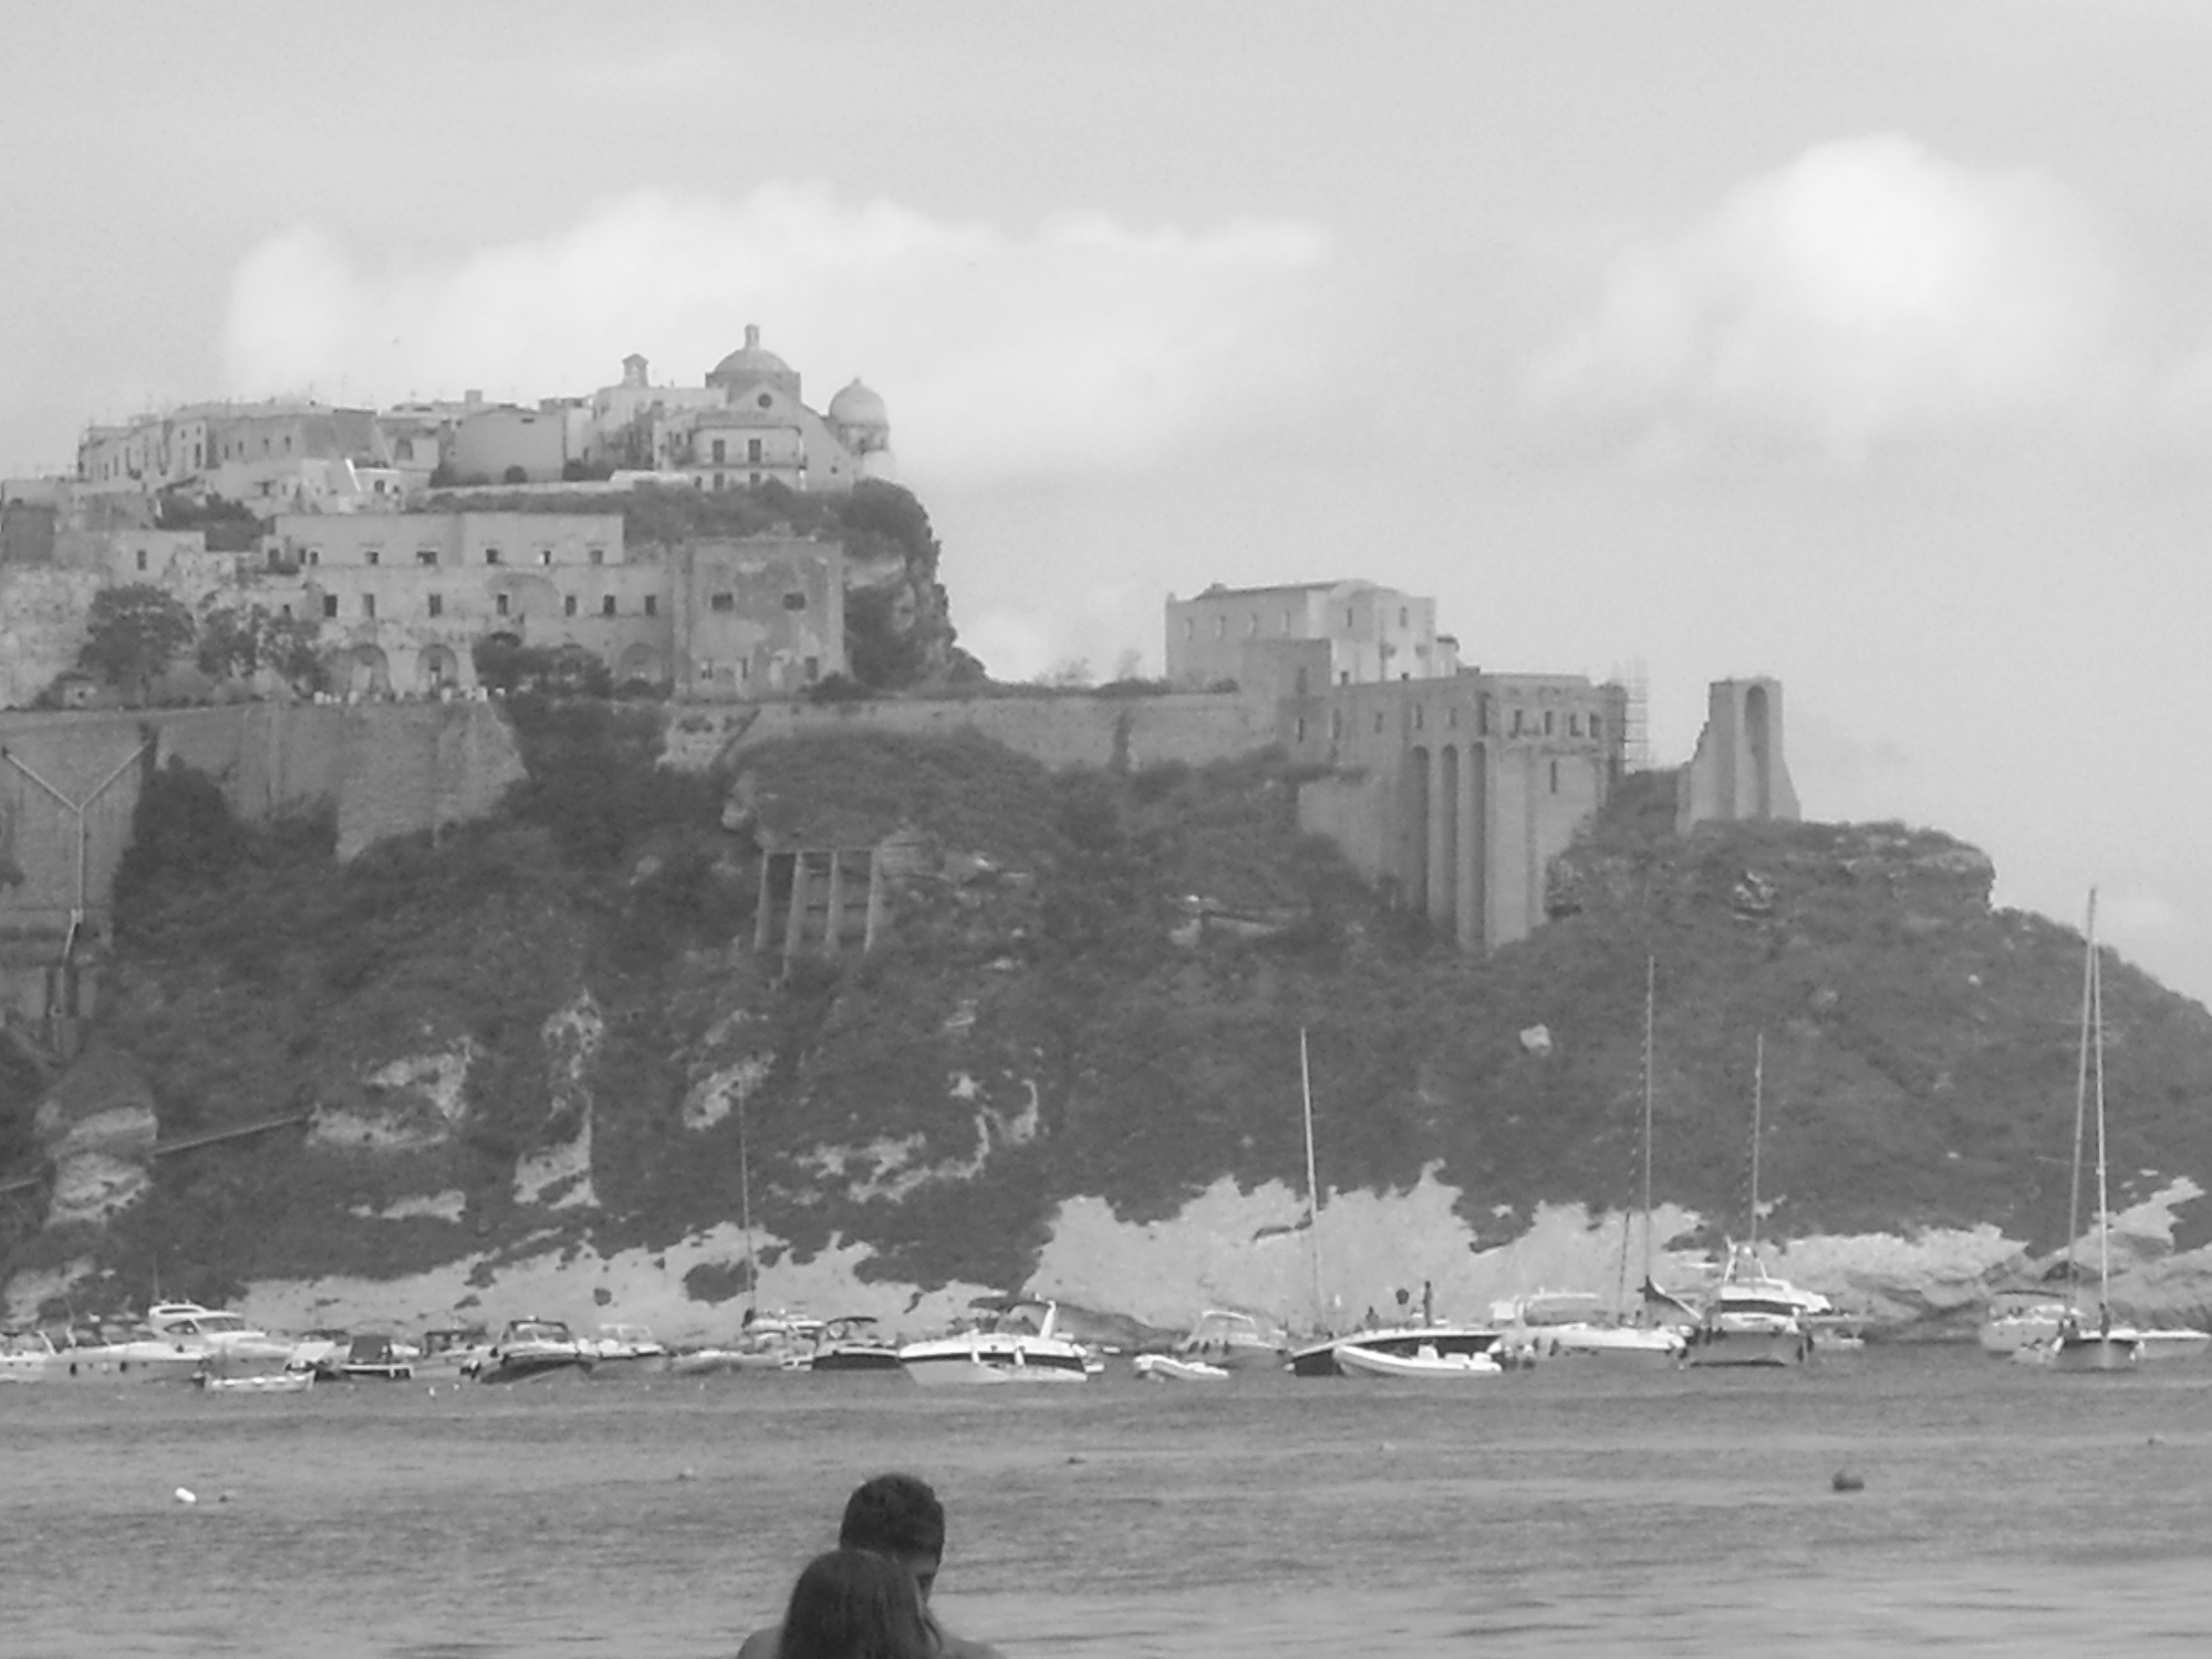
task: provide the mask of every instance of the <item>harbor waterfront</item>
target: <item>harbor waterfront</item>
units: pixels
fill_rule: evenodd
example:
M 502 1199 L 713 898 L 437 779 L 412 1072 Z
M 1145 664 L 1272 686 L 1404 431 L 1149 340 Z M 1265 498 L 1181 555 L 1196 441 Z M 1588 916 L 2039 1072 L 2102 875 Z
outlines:
M 6 1650 L 29 1656 L 323 1655 L 331 1659 L 499 1659 L 535 1653 L 708 1659 L 775 1616 L 800 1565 L 830 1538 L 846 1492 L 866 1474 L 905 1467 L 936 1484 L 952 1530 L 938 1605 L 949 1627 L 1021 1655 L 1653 1654 L 2046 1653 L 2094 1636 L 2106 1652 L 2198 1652 L 2212 1613 L 2212 1368 L 2185 1363 L 2110 1376 L 2049 1377 L 1995 1360 L 1972 1346 L 1872 1346 L 1782 1371 L 1611 1370 L 1560 1362 L 1464 1386 L 1250 1372 L 1202 1389 L 1143 1384 L 1121 1363 L 1090 1388 L 929 1390 L 893 1376 L 661 1378 L 613 1388 L 555 1379 L 498 1388 L 450 1382 L 325 1385 L 280 1397 L 209 1395 L 184 1385 L 0 1389 L 0 1558 L 10 1563 Z

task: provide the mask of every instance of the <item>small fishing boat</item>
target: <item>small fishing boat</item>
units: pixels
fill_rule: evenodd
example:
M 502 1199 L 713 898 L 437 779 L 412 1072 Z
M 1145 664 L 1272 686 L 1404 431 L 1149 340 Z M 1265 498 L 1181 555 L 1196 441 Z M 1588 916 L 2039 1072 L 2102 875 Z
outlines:
M 1140 1379 L 1157 1382 L 1228 1382 L 1234 1374 L 1225 1367 L 1198 1359 L 1189 1358 L 1173 1353 L 1148 1353 L 1133 1355 L 1131 1367 Z

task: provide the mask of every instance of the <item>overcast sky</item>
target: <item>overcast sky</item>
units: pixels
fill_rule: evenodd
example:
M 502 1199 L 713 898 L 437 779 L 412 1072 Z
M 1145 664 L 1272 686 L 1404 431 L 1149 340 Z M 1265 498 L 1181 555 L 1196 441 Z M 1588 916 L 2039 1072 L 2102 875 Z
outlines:
M 962 638 L 1003 679 L 1161 652 L 1161 599 L 1206 586 L 1359 575 L 1433 595 L 1466 660 L 1498 670 L 1645 671 L 1658 758 L 1687 754 L 1711 678 L 1767 672 L 1785 682 L 1790 765 L 1808 816 L 1936 825 L 1996 859 L 2000 900 L 2074 919 L 2097 882 L 2110 940 L 2180 989 L 2212 998 L 2212 777 L 2203 763 L 2212 649 L 2212 7 L 2194 0 L 1499 5 L 649 5 L 110 6 L 7 0 L 9 257 L 0 263 L 0 469 L 65 468 L 82 424 L 206 395 L 298 392 L 356 403 L 481 388 L 524 399 L 607 385 L 629 350 L 691 385 L 756 321 L 819 406 L 857 374 L 885 396 L 903 476 L 932 511 Z

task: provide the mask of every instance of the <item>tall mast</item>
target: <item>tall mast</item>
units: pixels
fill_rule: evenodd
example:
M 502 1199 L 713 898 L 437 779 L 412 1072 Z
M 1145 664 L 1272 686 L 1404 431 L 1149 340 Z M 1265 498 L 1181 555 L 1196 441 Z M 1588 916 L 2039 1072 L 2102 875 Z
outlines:
M 1656 959 L 1647 955 L 1645 1002 L 1642 1046 L 1642 1093 L 1641 1158 L 1641 1211 L 1643 1238 L 1643 1282 L 1651 1281 L 1652 1244 L 1650 1217 L 1651 1201 L 1651 1142 L 1653 1096 L 1653 1013 Z M 1630 1247 L 1630 1231 L 1625 1216 L 1615 1298 L 1625 1313 L 1628 1303 L 1626 1284 Z
M 1300 1057 L 1304 1133 L 1308 1195 L 1308 1222 L 1314 1314 L 1316 1330 L 1326 1329 L 1326 1312 L 1322 1289 L 1322 1271 L 1318 1227 L 1318 1200 L 1308 1036 L 1306 1027 L 1302 1026 L 1300 1032 Z
M 1651 1216 L 1652 1202 L 1652 1159 L 1654 1074 L 1655 956 L 1647 955 L 1645 1013 L 1643 1050 L 1643 1088 L 1641 1137 L 1641 1213 L 1643 1239 L 1643 1277 L 1646 1284 L 1651 1282 L 1653 1248 Z
M 2071 1172 L 2066 1291 L 2068 1309 L 2074 1309 L 2078 1296 L 2078 1245 L 2086 1115 L 2089 1097 L 2091 1034 L 2095 1003 L 2095 929 L 2096 894 L 2093 885 L 2089 892 L 2084 927 L 2085 944 L 2078 1054 L 2077 1093 Z
M 2099 1299 L 2101 1311 L 2109 1307 L 2109 1254 L 2110 1215 L 2107 1183 L 2107 1154 L 2101 993 L 2101 962 L 2091 941 L 2091 971 L 2092 1033 L 2097 1142 L 2097 1193 L 2099 1247 Z
M 1751 1172 L 1750 1242 L 1755 1260 L 1759 1218 L 1758 1213 L 1759 1174 L 1763 1084 L 1763 1031 L 1757 1035 L 1755 1046 L 1753 1114 Z
M 754 1233 L 750 1212 L 750 1193 L 747 1123 L 745 1090 L 740 1089 L 737 1100 L 738 1136 L 741 1193 L 741 1221 L 744 1233 L 748 1272 L 747 1285 L 749 1304 L 757 1312 L 759 1305 Z

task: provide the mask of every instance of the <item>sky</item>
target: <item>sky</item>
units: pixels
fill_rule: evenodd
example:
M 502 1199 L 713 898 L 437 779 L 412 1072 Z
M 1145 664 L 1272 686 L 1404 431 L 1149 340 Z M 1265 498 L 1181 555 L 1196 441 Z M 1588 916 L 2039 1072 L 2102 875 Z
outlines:
M 82 425 L 202 397 L 293 393 L 356 404 L 480 389 L 518 400 L 592 390 L 640 350 L 659 383 L 693 384 L 756 322 L 819 406 L 856 375 L 886 399 L 902 477 L 931 511 L 961 639 L 1001 679 L 1161 662 L 1163 599 L 1206 587 L 1359 576 L 1433 597 L 1465 660 L 1489 669 L 1642 676 L 1656 761 L 1686 758 L 1714 678 L 1767 673 L 1784 682 L 1787 757 L 1807 817 L 1932 825 L 1990 853 L 2000 901 L 2077 922 L 2093 884 L 2105 939 L 2180 991 L 2212 1000 L 2212 770 L 2195 761 L 2212 635 L 2212 8 L 2190 0 L 1750 0 L 1413 4 L 571 4 L 150 6 L 0 0 L 12 69 L 0 112 L 11 257 L 0 261 L 0 473 L 67 469 Z

